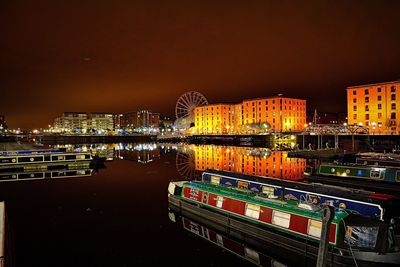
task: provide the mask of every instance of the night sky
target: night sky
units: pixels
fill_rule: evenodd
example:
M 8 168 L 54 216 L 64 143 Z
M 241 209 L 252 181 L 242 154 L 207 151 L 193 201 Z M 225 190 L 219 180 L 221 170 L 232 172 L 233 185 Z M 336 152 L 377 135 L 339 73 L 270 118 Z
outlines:
M 400 1 L 249 1 L 192 1 L 149 1 L 97 1 L 67 0 L 36 1 L 1 0 L 0 8 L 0 114 L 4 114 L 10 127 L 32 128 L 45 127 L 64 111 L 80 111 L 125 112 L 147 109 L 164 114 L 174 114 L 175 102 L 184 91 L 197 90 L 205 95 L 210 102 L 237 102 L 247 98 L 270 96 L 282 93 L 286 96 L 307 99 L 309 109 L 316 108 L 321 111 L 346 112 L 346 86 L 400 79 Z

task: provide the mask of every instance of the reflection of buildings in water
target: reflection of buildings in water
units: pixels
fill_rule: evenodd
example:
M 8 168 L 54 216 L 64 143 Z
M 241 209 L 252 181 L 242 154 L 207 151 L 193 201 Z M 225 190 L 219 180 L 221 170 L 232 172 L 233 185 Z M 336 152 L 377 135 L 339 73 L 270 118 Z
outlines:
M 156 160 L 160 159 L 160 150 L 156 149 L 157 150 L 143 150 L 139 151 L 135 150 L 131 151 L 127 150 L 122 150 L 118 151 L 119 158 L 121 159 L 125 159 L 141 163 L 149 163 L 155 160 Z
M 288 158 L 286 152 L 279 151 L 271 152 L 269 149 L 261 148 L 230 147 L 226 146 L 202 145 L 198 146 L 190 145 L 184 149 L 193 151 L 194 155 L 194 161 L 195 170 L 202 171 L 209 169 L 222 170 L 252 175 L 266 176 L 291 180 L 298 180 L 302 179 L 306 163 L 305 159 Z

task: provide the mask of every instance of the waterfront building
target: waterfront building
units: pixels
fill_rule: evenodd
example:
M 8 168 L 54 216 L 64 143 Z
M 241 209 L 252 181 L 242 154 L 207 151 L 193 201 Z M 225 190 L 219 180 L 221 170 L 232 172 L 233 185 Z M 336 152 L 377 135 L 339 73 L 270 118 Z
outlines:
M 149 129 L 158 129 L 160 122 L 160 114 L 158 113 L 154 113 L 150 111 L 146 110 L 140 110 L 142 111 L 132 112 L 126 113 L 122 115 L 120 124 L 123 129 L 139 130 L 143 130 L 147 131 Z
M 400 122 L 399 118 L 400 114 L 400 81 L 394 81 L 390 82 L 387 82 L 347 87 L 348 125 L 359 125 L 368 127 L 370 134 L 400 134 Z
M 234 125 L 235 105 L 231 104 L 211 104 L 213 105 L 201 106 L 195 108 L 195 124 L 196 134 L 223 134 L 232 133 L 234 129 Z
M 88 116 L 86 112 L 65 112 L 61 115 L 63 116 L 57 117 L 54 121 L 54 132 L 59 132 L 80 133 L 86 133 L 88 126 L 87 120 Z
M 121 126 L 122 124 L 122 122 L 123 114 L 114 114 L 113 117 L 113 129 L 117 131 L 123 128 Z
M 94 113 L 89 113 L 88 116 L 87 127 L 92 131 L 109 131 L 113 130 L 114 126 L 113 118 L 113 114 L 109 113 L 101 113 L 98 112 Z
M 199 134 L 257 134 L 269 132 L 299 132 L 304 130 L 306 123 L 306 100 L 297 99 L 279 96 L 275 97 L 245 100 L 241 103 L 237 104 L 215 104 L 198 107 L 195 108 L 195 128 L 194 133 Z

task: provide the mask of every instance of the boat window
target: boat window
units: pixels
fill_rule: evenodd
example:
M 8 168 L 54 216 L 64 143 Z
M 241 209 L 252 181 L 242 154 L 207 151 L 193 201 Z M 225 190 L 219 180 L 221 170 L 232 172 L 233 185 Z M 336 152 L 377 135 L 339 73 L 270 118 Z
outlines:
M 373 227 L 365 226 L 348 226 L 347 229 L 345 238 L 345 242 L 350 245 L 354 247 L 361 248 L 366 248 L 373 249 L 376 247 L 377 239 L 379 228 L 378 226 L 371 226 Z
M 76 155 L 76 159 L 85 159 L 85 155 L 83 154 L 79 155 Z
M 257 219 L 259 219 L 260 211 L 260 206 L 252 204 L 247 203 L 246 206 L 245 215 L 252 218 Z
M 221 246 L 224 246 L 223 237 L 219 234 L 217 234 L 216 237 L 217 244 Z
M 400 171 L 397 171 L 396 174 L 396 182 L 400 182 Z
M 220 183 L 220 177 L 216 176 L 211 176 L 211 184 L 219 185 Z
M 379 179 L 381 175 L 381 171 L 379 170 L 371 170 L 370 173 L 370 178 Z
M 248 189 L 248 183 L 243 181 L 238 181 L 238 186 L 237 184 L 238 188 L 247 189 Z
M 218 196 L 217 199 L 216 207 L 221 208 L 222 208 L 223 200 L 224 200 L 222 196 Z
M 274 224 L 282 227 L 289 228 L 290 222 L 290 214 L 274 210 L 273 209 L 272 222 Z
M 63 156 L 59 156 L 58 155 L 57 160 L 65 160 L 65 157 Z
M 308 222 L 308 229 L 307 231 L 308 235 L 315 237 L 320 238 L 321 235 L 322 223 L 321 221 L 314 220 L 310 219 Z
M 275 188 L 273 187 L 267 186 L 263 186 L 262 191 L 262 193 L 267 195 L 270 196 L 271 196 L 275 195 Z

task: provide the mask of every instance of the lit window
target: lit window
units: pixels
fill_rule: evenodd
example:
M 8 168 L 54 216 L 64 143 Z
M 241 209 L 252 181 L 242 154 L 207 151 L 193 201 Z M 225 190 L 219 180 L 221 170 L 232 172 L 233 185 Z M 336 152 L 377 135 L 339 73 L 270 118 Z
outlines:
M 286 228 L 289 228 L 290 222 L 290 214 L 274 210 L 273 209 L 272 219 L 272 223 L 279 226 Z
M 220 177 L 216 176 L 211 176 L 211 184 L 219 185 L 220 183 Z
M 321 221 L 318 221 L 310 219 L 308 222 L 308 227 L 307 231 L 308 235 L 315 237 L 320 238 L 321 235 L 322 223 Z
M 246 205 L 245 214 L 247 216 L 255 219 L 259 219 L 260 211 L 260 206 L 252 204 L 247 203 Z
M 222 196 L 218 196 L 217 198 L 216 207 L 221 208 L 222 208 L 223 202 L 224 200 Z

